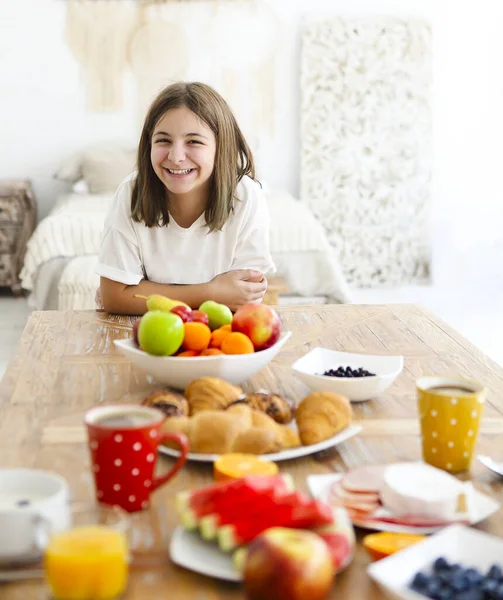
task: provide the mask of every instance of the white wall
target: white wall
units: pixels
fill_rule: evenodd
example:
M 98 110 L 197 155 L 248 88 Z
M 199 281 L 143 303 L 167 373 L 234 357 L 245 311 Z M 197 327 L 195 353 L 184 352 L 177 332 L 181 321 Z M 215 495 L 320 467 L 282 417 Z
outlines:
M 368 14 L 415 15 L 431 19 L 434 33 L 434 176 L 433 217 L 435 244 L 446 249 L 437 263 L 446 268 L 460 268 L 452 260 L 452 247 L 491 246 L 498 237 L 503 215 L 503 204 L 500 200 L 503 120 L 502 111 L 502 41 L 498 41 L 503 15 L 499 0 L 269 0 L 281 18 L 282 34 L 277 62 L 275 136 L 262 138 L 257 155 L 260 176 L 273 188 L 285 188 L 294 194 L 298 193 L 300 160 L 298 124 L 300 27 L 306 18 L 324 14 Z M 68 187 L 51 179 L 52 175 L 63 159 L 91 142 L 110 138 L 137 139 L 135 98 L 130 80 L 125 82 L 126 98 L 124 110 L 111 114 L 86 113 L 78 65 L 63 40 L 65 0 L 0 0 L 0 178 L 29 177 L 33 179 L 42 217 L 48 212 L 57 194 Z M 190 10 L 194 34 L 191 38 L 193 56 L 190 78 L 208 80 L 203 61 L 194 60 L 198 53 L 203 56 L 206 49 L 197 47 L 198 29 L 204 26 L 208 8 L 205 2 L 191 2 L 184 8 L 179 6 L 173 10 Z M 476 214 L 480 224 L 473 226 Z

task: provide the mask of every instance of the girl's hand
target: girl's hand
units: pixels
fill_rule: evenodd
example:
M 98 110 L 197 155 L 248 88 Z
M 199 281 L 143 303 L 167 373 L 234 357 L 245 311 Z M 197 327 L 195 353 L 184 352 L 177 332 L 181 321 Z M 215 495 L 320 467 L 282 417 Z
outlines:
M 212 279 L 210 283 L 212 295 L 217 302 L 227 305 L 232 311 L 247 303 L 261 301 L 267 289 L 267 280 L 261 272 L 253 270 L 242 269 L 226 272 L 219 275 Z

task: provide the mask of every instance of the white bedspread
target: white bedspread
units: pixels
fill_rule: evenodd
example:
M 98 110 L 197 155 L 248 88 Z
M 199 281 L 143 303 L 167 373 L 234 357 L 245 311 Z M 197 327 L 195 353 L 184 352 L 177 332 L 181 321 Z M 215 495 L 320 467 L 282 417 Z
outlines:
M 21 274 L 23 288 L 33 292 L 36 286 L 38 274 L 42 264 L 53 259 L 62 257 L 71 259 L 62 274 L 58 284 L 60 309 L 94 308 L 94 292 L 99 278 L 94 272 L 102 234 L 104 220 L 113 195 L 94 195 L 73 193 L 61 197 L 49 215 L 39 223 L 28 243 L 24 264 Z M 348 288 L 338 261 L 321 227 L 307 206 L 297 201 L 287 193 L 273 193 L 268 196 L 271 219 L 271 253 L 278 269 L 278 274 L 286 279 L 291 293 L 303 296 L 325 296 L 329 302 L 347 303 L 351 301 Z

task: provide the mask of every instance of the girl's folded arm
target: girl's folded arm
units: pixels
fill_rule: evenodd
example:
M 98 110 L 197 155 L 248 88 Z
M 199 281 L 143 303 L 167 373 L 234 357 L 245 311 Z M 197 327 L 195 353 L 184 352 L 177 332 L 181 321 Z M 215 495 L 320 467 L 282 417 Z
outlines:
M 135 298 L 135 295 L 149 296 L 159 294 L 175 300 L 181 301 L 196 309 L 205 301 L 211 299 L 213 294 L 211 282 L 201 284 L 185 285 L 178 285 L 162 284 L 144 280 L 135 285 L 129 285 L 106 278 L 101 276 L 100 283 L 101 294 L 104 309 L 108 312 L 118 314 L 143 315 L 147 310 L 145 298 Z

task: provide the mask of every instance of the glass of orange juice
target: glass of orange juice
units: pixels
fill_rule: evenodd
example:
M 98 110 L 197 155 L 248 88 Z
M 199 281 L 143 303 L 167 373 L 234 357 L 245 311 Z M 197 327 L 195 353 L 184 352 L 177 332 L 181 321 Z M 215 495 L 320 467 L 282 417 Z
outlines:
M 129 552 L 127 540 L 128 520 L 122 509 L 82 505 L 73 507 L 74 526 L 66 531 L 55 534 L 51 537 L 45 551 L 44 561 L 46 576 L 54 598 L 58 600 L 111 600 L 120 596 L 126 588 L 128 575 Z

